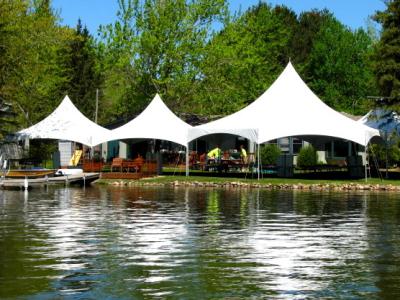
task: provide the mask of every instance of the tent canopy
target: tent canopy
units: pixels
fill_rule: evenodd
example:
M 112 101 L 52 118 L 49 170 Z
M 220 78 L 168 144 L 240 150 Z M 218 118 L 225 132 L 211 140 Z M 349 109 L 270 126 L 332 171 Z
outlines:
M 379 131 L 352 120 L 329 107 L 314 94 L 303 81 L 290 63 L 268 90 L 252 103 L 238 112 L 215 121 L 195 127 L 190 131 L 189 141 L 205 135 L 217 133 L 228 133 L 243 136 L 259 144 L 279 138 L 293 136 L 324 136 L 340 138 L 352 141 L 365 146 L 373 136 L 379 136 Z
M 193 127 L 186 123 L 176 116 L 164 103 L 158 94 L 157 94 L 152 101 L 141 114 L 126 124 L 119 127 L 111 131 L 108 140 L 133 139 L 156 139 L 169 141 L 186 146 L 187 146 L 188 130 Z
M 91 121 L 76 108 L 67 95 L 58 107 L 47 117 L 38 123 L 26 129 L 22 130 L 17 133 L 22 137 L 27 137 L 31 139 L 55 139 L 75 141 L 91 147 L 99 144 L 103 138 L 108 136 L 109 130 L 102 127 Z
M 387 137 L 392 134 L 400 135 L 400 116 L 396 112 L 388 110 L 382 109 L 376 109 L 369 112 L 358 121 L 359 122 L 370 127 L 377 129 L 385 136 Z

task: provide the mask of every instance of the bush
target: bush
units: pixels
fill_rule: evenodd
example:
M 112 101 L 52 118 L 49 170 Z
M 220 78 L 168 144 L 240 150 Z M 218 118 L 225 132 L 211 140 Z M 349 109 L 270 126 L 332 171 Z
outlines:
M 27 159 L 32 161 L 41 162 L 45 160 L 49 160 L 52 158 L 52 154 L 58 149 L 58 145 L 56 141 L 52 140 L 46 140 L 38 139 L 36 140 L 30 140 L 29 153 Z
M 279 147 L 275 144 L 268 144 L 260 148 L 260 153 L 261 163 L 264 165 L 273 165 L 277 163 L 277 160 L 280 155 L 281 155 L 281 151 Z
M 374 163 L 373 162 L 373 156 L 375 156 L 378 162 L 379 166 L 379 167 L 384 168 L 386 165 L 386 150 L 385 145 L 377 144 L 373 144 L 368 147 L 368 150 L 370 158 L 370 164 Z M 400 149 L 398 145 L 397 144 L 393 144 L 388 146 L 387 155 L 388 163 L 389 167 L 393 166 L 397 166 L 400 160 Z
M 302 167 L 307 167 L 314 166 L 317 164 L 318 160 L 317 152 L 316 151 L 312 145 L 309 145 L 301 148 L 297 158 L 297 166 Z

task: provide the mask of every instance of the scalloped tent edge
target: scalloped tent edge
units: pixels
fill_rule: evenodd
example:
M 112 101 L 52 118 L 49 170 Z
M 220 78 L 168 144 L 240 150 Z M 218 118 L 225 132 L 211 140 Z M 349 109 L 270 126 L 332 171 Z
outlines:
M 300 136 L 324 136 L 344 139 L 366 146 L 373 136 L 380 136 L 379 131 L 356 121 L 350 119 L 331 108 L 318 98 L 304 82 L 298 74 L 290 61 L 284 70 L 273 84 L 256 100 L 241 110 L 237 112 L 212 122 L 195 127 L 189 132 L 189 141 L 209 134 L 224 133 L 239 135 L 259 144 L 283 137 Z
M 127 139 L 154 139 L 170 141 L 187 147 L 188 141 L 188 133 L 192 126 L 188 124 L 175 115 L 164 103 L 157 93 L 150 103 L 138 116 L 127 123 L 115 129 L 111 130 L 109 136 L 105 141 Z
M 110 130 L 107 129 L 97 124 L 89 119 L 80 112 L 67 95 L 64 98 L 57 108 L 49 115 L 41 121 L 30 127 L 17 132 L 18 138 L 41 139 L 54 139 L 74 141 L 91 147 L 95 146 L 101 143 L 103 139 L 109 135 Z

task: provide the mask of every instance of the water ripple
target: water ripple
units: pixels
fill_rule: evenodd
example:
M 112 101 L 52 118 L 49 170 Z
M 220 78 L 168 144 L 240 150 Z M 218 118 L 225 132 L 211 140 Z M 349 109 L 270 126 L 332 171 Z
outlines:
M 180 298 L 184 299 L 249 298 L 303 299 L 308 298 L 396 298 L 400 293 L 397 283 L 400 277 L 400 220 L 400 200 L 388 194 L 358 193 L 319 193 L 249 190 L 138 188 L 129 189 L 99 188 L 76 189 L 64 188 L 30 192 L 28 197 L 22 193 L 9 191 L 1 193 L 0 202 L 0 263 L 3 267 L 0 272 L 0 298 L 75 299 L 95 299 Z

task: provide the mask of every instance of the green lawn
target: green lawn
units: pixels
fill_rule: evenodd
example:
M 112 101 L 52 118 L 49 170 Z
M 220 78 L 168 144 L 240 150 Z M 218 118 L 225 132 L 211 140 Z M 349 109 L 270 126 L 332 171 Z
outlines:
M 214 177 L 198 176 L 157 176 L 159 177 L 147 178 L 141 179 L 140 182 L 149 182 L 166 184 L 176 182 L 174 181 L 185 182 L 200 182 L 205 183 L 210 182 L 220 184 L 235 182 L 245 183 L 250 184 L 255 184 L 266 185 L 271 184 L 276 185 L 289 184 L 293 185 L 298 184 L 310 185 L 311 184 L 328 184 L 333 185 L 350 184 L 354 184 L 393 185 L 400 186 L 400 180 L 381 180 L 376 178 L 368 179 L 367 183 L 365 179 L 349 180 L 333 180 L 304 179 L 284 178 L 264 178 L 259 180 L 255 179 L 233 178 Z

